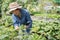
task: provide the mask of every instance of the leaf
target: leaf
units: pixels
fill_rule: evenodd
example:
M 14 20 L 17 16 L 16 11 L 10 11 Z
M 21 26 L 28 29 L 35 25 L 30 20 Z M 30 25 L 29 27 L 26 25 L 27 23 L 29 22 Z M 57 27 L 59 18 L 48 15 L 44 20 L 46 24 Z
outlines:
M 2 35 L 1 34 L 0 39 L 3 39 L 9 36 L 7 35 Z

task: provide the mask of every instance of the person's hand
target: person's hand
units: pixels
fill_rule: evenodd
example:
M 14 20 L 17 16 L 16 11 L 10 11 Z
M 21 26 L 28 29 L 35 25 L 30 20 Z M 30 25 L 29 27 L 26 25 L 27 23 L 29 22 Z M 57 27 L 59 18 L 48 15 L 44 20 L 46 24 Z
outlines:
M 30 28 L 28 27 L 30 26 L 26 26 L 26 29 Z
M 19 27 L 17 26 L 16 25 L 15 30 L 19 30 Z

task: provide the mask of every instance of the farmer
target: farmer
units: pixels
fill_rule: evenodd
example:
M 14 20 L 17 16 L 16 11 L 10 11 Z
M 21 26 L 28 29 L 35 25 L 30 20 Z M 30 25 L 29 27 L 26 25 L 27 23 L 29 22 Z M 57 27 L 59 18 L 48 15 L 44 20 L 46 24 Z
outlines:
M 30 31 L 31 26 L 32 28 L 32 21 L 29 13 L 26 9 L 22 9 L 21 5 L 20 7 L 19 4 L 16 2 L 14 2 L 9 4 L 9 8 L 10 10 L 8 11 L 12 13 L 12 19 L 14 26 L 15 30 L 18 30 L 20 25 L 23 25 L 21 24 L 26 25 L 26 32 L 29 33 Z

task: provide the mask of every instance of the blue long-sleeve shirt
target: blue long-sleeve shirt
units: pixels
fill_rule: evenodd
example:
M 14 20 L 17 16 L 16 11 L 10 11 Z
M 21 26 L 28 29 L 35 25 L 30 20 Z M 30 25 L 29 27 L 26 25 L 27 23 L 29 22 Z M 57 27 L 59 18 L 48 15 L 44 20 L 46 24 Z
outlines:
M 12 19 L 14 26 L 14 27 L 19 26 L 22 24 L 29 25 L 27 26 L 32 27 L 32 22 L 29 12 L 25 9 L 20 9 L 21 17 L 20 19 L 18 16 L 17 16 L 13 14 L 12 15 Z

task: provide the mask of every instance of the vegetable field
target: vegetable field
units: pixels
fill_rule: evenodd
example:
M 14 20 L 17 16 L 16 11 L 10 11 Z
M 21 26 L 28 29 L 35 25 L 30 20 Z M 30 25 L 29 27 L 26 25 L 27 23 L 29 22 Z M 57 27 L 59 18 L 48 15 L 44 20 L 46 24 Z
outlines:
M 25 30 L 24 26 L 22 24 L 19 31 L 18 30 L 18 34 L 16 30 L 14 30 L 13 25 L 7 26 L 7 25 L 12 23 L 11 18 L 11 16 L 7 16 L 5 21 L 4 19 L 2 22 L 6 21 L 5 22 L 5 25 L 4 23 L 0 23 L 0 40 L 60 40 L 60 21 L 56 19 L 52 20 L 54 21 L 49 21 L 49 20 L 45 18 L 44 20 L 44 18 L 39 20 L 33 20 L 33 24 L 31 29 L 31 33 L 29 34 L 25 33 L 27 32 L 22 32 L 22 30 Z M 53 17 L 54 17 L 54 16 L 53 15 Z M 36 18 L 36 17 L 35 16 L 35 18 Z M 38 17 L 37 16 L 37 18 L 38 18 Z M 9 19 L 9 20 L 8 21 L 8 19 Z M 25 35 L 24 36 L 24 34 L 25 34 Z

